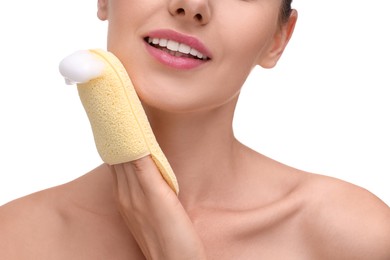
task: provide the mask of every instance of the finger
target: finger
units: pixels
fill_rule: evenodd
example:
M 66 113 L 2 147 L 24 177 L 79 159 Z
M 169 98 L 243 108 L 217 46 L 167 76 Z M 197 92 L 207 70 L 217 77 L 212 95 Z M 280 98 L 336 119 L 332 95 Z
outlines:
M 117 193 L 118 187 L 118 183 L 117 174 L 114 166 L 112 165 L 108 165 L 108 166 L 110 170 L 111 175 L 113 179 L 113 189 L 115 196 Z
M 134 199 L 138 196 L 142 195 L 142 190 L 135 175 L 134 170 L 130 167 L 125 165 L 130 163 L 125 163 L 112 166 L 113 172 L 113 177 L 116 182 L 114 188 L 116 197 L 118 201 L 121 206 L 120 208 L 124 208 L 124 209 L 128 210 L 133 207 Z
M 173 192 L 168 185 L 161 175 L 161 174 L 153 160 L 150 155 L 139 159 L 131 162 L 131 166 L 139 184 L 145 195 L 161 195 L 171 191 Z M 129 165 L 124 166 L 128 167 Z
M 129 196 L 133 196 L 131 197 L 136 198 L 135 196 L 143 196 L 143 190 L 138 180 L 136 172 L 132 166 L 132 162 L 128 162 L 120 164 L 120 174 L 119 172 L 122 181 L 119 185 L 127 186 L 129 194 Z
M 115 168 L 115 173 L 117 181 L 118 188 L 119 190 L 122 185 L 125 187 L 128 187 L 129 185 L 129 183 L 126 175 L 128 174 L 124 168 L 124 164 L 116 164 L 118 165 L 113 165 L 114 170 Z

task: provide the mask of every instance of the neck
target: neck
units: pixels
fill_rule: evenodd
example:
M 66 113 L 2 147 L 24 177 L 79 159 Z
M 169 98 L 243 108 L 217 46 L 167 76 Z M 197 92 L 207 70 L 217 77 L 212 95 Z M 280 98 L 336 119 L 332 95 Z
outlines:
M 206 111 L 178 114 L 174 114 L 161 111 L 149 107 L 145 107 L 147 114 L 155 135 L 160 145 L 168 159 L 178 179 L 180 187 L 180 194 L 191 194 L 198 197 L 206 194 L 215 189 L 216 185 L 220 185 L 221 181 L 235 174 L 235 161 L 239 146 L 234 136 L 232 126 L 233 113 L 236 102 L 235 100 L 220 107 Z

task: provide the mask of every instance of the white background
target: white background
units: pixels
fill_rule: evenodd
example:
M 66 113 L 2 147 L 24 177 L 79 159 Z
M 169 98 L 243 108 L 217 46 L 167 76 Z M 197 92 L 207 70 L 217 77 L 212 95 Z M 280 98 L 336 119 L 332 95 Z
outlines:
M 272 70 L 255 69 L 244 88 L 237 110 L 235 124 L 236 134 L 241 141 L 264 154 L 292 166 L 309 171 L 337 177 L 367 188 L 390 205 L 390 184 L 388 177 L 390 170 L 390 78 L 390 47 L 388 13 L 390 6 L 389 0 L 327 0 L 295 0 L 294 5 L 299 11 L 299 20 L 293 39 L 277 67 Z M 66 86 L 58 72 L 58 63 L 65 56 L 76 50 L 90 48 L 105 48 L 105 36 L 106 24 L 96 19 L 96 0 L 70 0 L 64 1 L 46 0 L 34 1 L 22 0 L 18 1 L 3 1 L 1 6 L 0 27 L 0 191 L 0 205 L 21 196 L 72 180 L 97 166 L 101 161 L 96 152 L 88 122 L 74 86 Z

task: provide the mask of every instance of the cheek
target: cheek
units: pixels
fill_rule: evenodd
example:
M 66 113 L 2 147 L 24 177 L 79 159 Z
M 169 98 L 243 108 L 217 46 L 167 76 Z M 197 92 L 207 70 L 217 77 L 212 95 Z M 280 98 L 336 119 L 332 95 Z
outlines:
M 149 17 L 157 10 L 161 9 L 162 5 L 159 1 L 143 0 L 112 0 L 109 7 L 108 24 L 108 41 L 112 44 L 110 45 L 128 44 L 128 39 L 126 39 L 132 35 L 135 35 L 138 31 L 146 22 L 150 20 Z
M 224 55 L 236 63 L 235 69 L 241 69 L 246 70 L 254 67 L 262 56 L 266 55 L 271 43 L 272 43 L 274 34 L 278 27 L 278 9 L 272 4 L 268 4 L 260 5 L 260 4 L 250 8 L 247 6 L 240 11 L 245 14 L 245 19 L 236 15 L 241 13 L 239 11 L 220 14 L 224 16 L 220 19 L 227 22 L 224 31 L 220 35 L 226 47 L 224 51 Z
M 234 47 L 232 48 L 237 50 L 234 52 L 235 57 L 243 66 L 252 68 L 257 65 L 262 58 L 267 56 L 271 45 L 273 40 L 273 30 L 264 30 L 262 31 L 256 31 L 258 32 L 250 31 L 246 32 L 248 35 L 239 46 Z M 239 47 L 239 51 L 237 51 Z

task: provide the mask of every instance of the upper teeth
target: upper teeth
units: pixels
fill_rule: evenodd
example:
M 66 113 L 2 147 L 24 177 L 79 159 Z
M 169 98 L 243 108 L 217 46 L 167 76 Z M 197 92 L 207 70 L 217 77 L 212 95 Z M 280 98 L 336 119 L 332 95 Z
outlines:
M 163 39 L 157 38 L 153 38 L 149 37 L 147 42 L 155 45 L 159 45 L 161 47 L 165 47 L 171 51 L 180 52 L 184 54 L 189 54 L 200 59 L 207 59 L 207 56 L 203 54 L 199 51 L 183 43 L 180 43 L 175 41 L 162 38 Z

